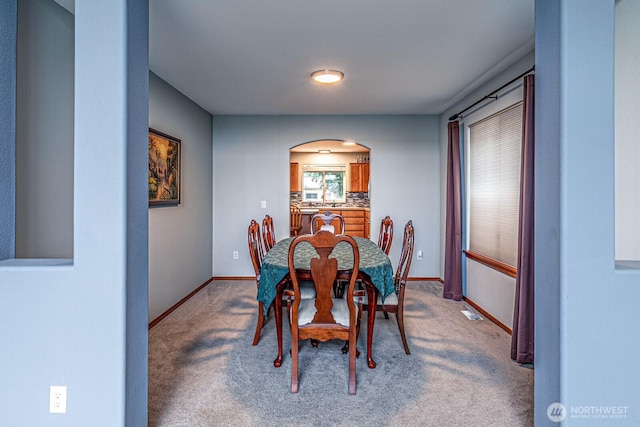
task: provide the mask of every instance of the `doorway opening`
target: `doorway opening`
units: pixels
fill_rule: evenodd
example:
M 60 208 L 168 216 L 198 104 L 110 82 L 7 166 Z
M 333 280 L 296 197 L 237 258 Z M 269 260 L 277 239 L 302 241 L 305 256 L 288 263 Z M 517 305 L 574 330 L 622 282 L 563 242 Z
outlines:
M 290 148 L 290 205 L 299 207 L 302 213 L 302 229 L 298 229 L 297 234 L 310 234 L 310 219 L 314 214 L 328 212 L 337 213 L 345 217 L 346 228 L 344 233 L 352 236 L 369 237 L 370 233 L 369 213 L 371 205 L 370 180 L 370 149 L 363 145 L 350 141 L 334 139 L 313 140 Z M 297 224 L 291 224 L 292 228 L 299 228 Z

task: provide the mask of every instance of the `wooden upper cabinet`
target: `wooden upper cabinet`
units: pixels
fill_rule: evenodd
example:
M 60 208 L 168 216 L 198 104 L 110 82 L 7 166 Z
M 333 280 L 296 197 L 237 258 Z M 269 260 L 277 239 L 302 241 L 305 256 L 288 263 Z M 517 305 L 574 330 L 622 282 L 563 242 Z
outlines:
M 292 192 L 296 192 L 301 191 L 301 186 L 299 174 L 299 164 L 297 163 L 290 163 L 290 191 Z
M 363 163 L 362 172 L 362 192 L 368 192 L 369 190 L 369 184 L 370 168 L 370 164 L 368 163 Z
M 360 191 L 361 185 L 360 178 L 361 180 L 361 164 L 355 163 L 350 163 L 350 191 L 355 192 Z
M 370 163 L 350 163 L 350 192 L 368 192 L 369 177 Z

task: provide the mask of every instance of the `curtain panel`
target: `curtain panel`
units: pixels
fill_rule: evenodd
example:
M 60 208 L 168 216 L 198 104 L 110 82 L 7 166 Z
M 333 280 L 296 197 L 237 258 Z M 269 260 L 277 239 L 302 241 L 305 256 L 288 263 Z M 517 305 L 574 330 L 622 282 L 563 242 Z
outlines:
M 459 121 L 455 121 L 448 124 L 447 182 L 446 221 L 444 280 L 443 298 L 452 299 L 458 301 L 462 299 L 462 224 L 461 177 L 460 138 Z
M 534 297 L 535 293 L 534 266 L 534 155 L 535 138 L 534 131 L 534 99 L 535 75 L 526 75 L 524 79 L 523 110 L 523 121 L 521 177 L 521 185 L 519 209 L 518 254 L 516 288 L 511 348 L 511 358 L 517 362 L 529 364 L 534 362 Z

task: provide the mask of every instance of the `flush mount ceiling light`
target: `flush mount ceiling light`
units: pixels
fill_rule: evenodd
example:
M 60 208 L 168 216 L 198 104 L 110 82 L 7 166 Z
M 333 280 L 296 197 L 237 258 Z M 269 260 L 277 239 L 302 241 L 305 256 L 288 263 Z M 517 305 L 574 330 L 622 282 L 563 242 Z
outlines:
M 331 152 L 331 150 L 327 149 L 322 149 L 318 150 L 318 153 L 323 154 L 330 154 Z
M 351 141 L 346 141 L 342 142 L 342 145 L 347 146 L 355 146 L 356 144 L 355 142 Z
M 311 77 L 315 82 L 325 84 L 331 84 L 336 83 L 344 79 L 344 75 L 341 71 L 325 69 L 326 70 L 318 70 L 311 73 Z

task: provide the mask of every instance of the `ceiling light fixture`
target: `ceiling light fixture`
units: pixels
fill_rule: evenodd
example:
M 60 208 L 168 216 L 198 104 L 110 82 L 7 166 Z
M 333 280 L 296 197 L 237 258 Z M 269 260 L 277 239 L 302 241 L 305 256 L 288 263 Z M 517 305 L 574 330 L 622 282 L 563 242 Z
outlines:
M 331 150 L 327 149 L 322 149 L 318 150 L 318 153 L 323 154 L 330 154 L 331 152 Z
M 356 144 L 355 142 L 351 141 L 344 141 L 342 144 L 342 145 L 347 146 L 355 146 Z
M 318 70 L 311 73 L 311 77 L 315 82 L 325 84 L 331 84 L 336 83 L 344 79 L 344 75 L 341 71 L 335 70 L 323 69 L 325 70 Z

